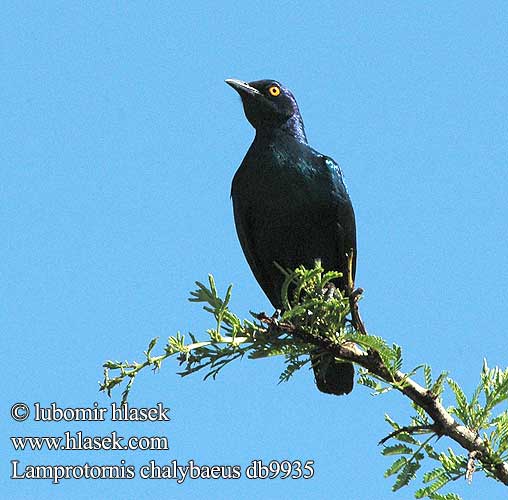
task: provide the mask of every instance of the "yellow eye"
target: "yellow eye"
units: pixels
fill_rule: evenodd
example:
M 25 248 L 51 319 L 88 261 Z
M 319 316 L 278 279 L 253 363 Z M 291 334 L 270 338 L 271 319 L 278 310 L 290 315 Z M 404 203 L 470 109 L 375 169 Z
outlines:
M 279 95 L 280 93 L 281 92 L 279 87 L 275 85 L 271 85 L 268 90 L 271 95 L 275 97 Z

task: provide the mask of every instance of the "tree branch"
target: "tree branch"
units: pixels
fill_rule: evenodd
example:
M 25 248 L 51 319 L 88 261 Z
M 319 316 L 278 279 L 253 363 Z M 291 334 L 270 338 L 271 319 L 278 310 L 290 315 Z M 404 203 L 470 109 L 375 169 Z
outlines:
M 414 381 L 405 373 L 398 371 L 393 375 L 382 363 L 376 353 L 365 352 L 360 350 L 356 345 L 340 344 L 331 339 L 309 334 L 289 323 L 274 322 L 272 318 L 265 316 L 259 316 L 258 319 L 272 328 L 281 330 L 290 333 L 304 342 L 313 344 L 325 350 L 338 358 L 355 363 L 390 384 L 395 383 L 396 388 L 420 407 L 431 417 L 440 434 L 449 437 L 469 452 L 474 452 L 474 456 L 499 480 L 508 486 L 508 463 L 491 464 L 487 459 L 490 454 L 488 449 L 484 442 L 476 433 L 464 426 L 459 424 L 431 392 Z
M 254 359 L 283 355 L 286 365 L 278 380 L 286 381 L 309 361 L 309 355 L 318 348 L 341 360 L 352 362 L 363 368 L 359 382 L 380 394 L 393 389 L 402 393 L 411 401 L 416 412 L 409 425 L 401 426 L 386 415 L 385 419 L 395 429 L 380 444 L 394 438 L 398 444 L 383 447 L 382 455 L 399 455 L 386 472 L 385 476 L 398 475 L 392 487 L 394 491 L 408 484 L 415 476 L 425 456 L 438 462 L 440 466 L 423 474 L 424 487 L 415 492 L 416 498 L 457 499 L 457 495 L 435 493 L 449 482 L 461 477 L 471 480 L 477 466 L 488 476 L 508 485 L 508 409 L 493 417 L 492 410 L 508 400 L 508 369 L 489 368 L 485 360 L 478 386 L 469 401 L 459 385 L 443 371 L 433 383 L 430 365 L 421 365 L 408 373 L 402 371 L 402 349 L 396 344 L 389 345 L 383 338 L 368 333 L 359 313 L 358 302 L 363 290 L 355 288 L 351 278 L 353 254 L 349 258 L 349 273 L 346 289 L 342 292 L 333 285 L 342 275 L 336 271 L 325 271 L 317 261 L 313 269 L 281 270 L 286 276 L 281 292 L 284 311 L 272 316 L 251 313 L 255 320 L 241 319 L 229 309 L 231 284 L 223 299 L 218 293 L 213 276 L 209 275 L 209 286 L 196 281 L 197 289 L 191 292 L 191 301 L 202 303 L 204 309 L 215 317 L 214 327 L 207 330 L 208 340 L 200 341 L 189 332 L 190 342 L 182 335 L 170 336 L 161 356 L 151 356 L 158 339 L 151 340 L 142 363 L 110 361 L 104 363 L 104 378 L 100 385 L 101 390 L 109 392 L 115 387 L 127 381 L 123 396 L 125 401 L 138 373 L 149 366 L 157 370 L 168 357 L 176 356 L 183 368 L 179 375 L 186 376 L 202 370 L 207 372 L 205 376 L 214 378 L 229 363 L 244 356 Z M 433 438 L 447 436 L 469 453 L 456 455 L 452 449 L 439 453 L 430 442 Z M 441 401 L 445 380 L 454 393 L 456 403 L 446 410 Z M 424 387 L 410 378 L 423 367 Z M 421 441 L 416 435 L 427 435 Z

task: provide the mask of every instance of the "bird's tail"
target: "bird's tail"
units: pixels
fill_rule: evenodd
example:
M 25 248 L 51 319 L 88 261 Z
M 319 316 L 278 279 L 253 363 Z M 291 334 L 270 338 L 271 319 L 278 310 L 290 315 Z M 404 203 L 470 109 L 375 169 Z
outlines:
M 311 360 L 317 386 L 320 391 L 328 394 L 341 395 L 350 393 L 352 391 L 354 379 L 354 368 L 352 364 L 347 362 L 342 362 L 336 361 L 332 355 L 324 353 L 316 349 L 311 356 Z

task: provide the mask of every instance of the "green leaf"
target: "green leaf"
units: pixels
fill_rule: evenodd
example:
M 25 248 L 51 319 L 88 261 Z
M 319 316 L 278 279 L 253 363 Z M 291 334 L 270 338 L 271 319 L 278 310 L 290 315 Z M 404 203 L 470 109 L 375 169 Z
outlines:
M 468 406 L 467 399 L 463 391 L 459 385 L 452 379 L 448 378 L 447 380 L 448 384 L 451 388 L 455 396 L 457 404 L 456 408 L 454 409 L 454 413 L 465 423 L 467 424 L 468 416 Z
M 449 493 L 445 494 L 434 493 L 428 497 L 432 500 L 463 500 L 461 499 L 463 498 L 458 495 L 453 493 Z
M 391 466 L 385 471 L 384 476 L 384 477 L 388 477 L 396 473 L 406 464 L 408 460 L 406 457 L 402 456 L 395 460 Z
M 394 445 L 383 447 L 382 454 L 386 456 L 390 455 L 403 454 L 411 454 L 413 453 L 413 449 L 405 445 L 401 444 L 396 444 Z
M 426 487 L 420 489 L 416 491 L 415 496 L 416 499 L 422 498 L 429 497 L 450 482 L 450 478 L 443 469 L 439 469 L 442 471 L 442 474 L 436 477 L 433 483 Z
M 150 342 L 147 350 L 145 353 L 146 357 L 149 358 L 151 353 L 151 352 L 157 343 L 159 338 L 160 337 L 154 337 Z
M 408 485 L 410 481 L 416 477 L 416 473 L 422 465 L 417 461 L 412 461 L 411 463 L 409 460 L 397 477 L 396 481 L 392 487 L 392 491 L 396 491 L 403 487 Z
M 418 445 L 420 444 L 418 440 L 416 440 L 413 436 L 406 432 L 399 432 L 394 438 L 398 440 L 399 441 L 409 443 L 414 445 Z
M 424 375 L 425 387 L 428 389 L 430 389 L 432 384 L 432 371 L 430 366 L 426 364 L 425 364 L 423 370 L 424 368 Z
M 430 471 L 425 473 L 423 476 L 423 481 L 424 483 L 428 483 L 434 480 L 443 476 L 446 476 L 446 472 L 441 466 Z
M 448 371 L 442 371 L 434 383 L 431 388 L 431 392 L 436 396 L 438 397 L 442 394 L 444 387 L 444 383 L 448 375 Z
M 109 361 L 104 362 L 102 366 L 105 368 L 112 369 L 112 370 L 120 368 L 122 365 L 122 363 L 121 362 L 108 360 Z

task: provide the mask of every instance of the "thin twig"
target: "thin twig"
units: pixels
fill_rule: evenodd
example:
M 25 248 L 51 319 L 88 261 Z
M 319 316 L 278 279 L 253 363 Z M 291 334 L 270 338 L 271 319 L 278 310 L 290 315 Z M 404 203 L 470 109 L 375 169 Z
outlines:
M 348 260 L 347 285 L 346 292 L 349 299 L 351 316 L 353 327 L 359 332 L 364 335 L 368 335 L 363 321 L 359 313 L 358 302 L 363 292 L 362 288 L 355 289 L 353 275 L 353 267 L 354 251 L 352 248 L 347 256 Z

